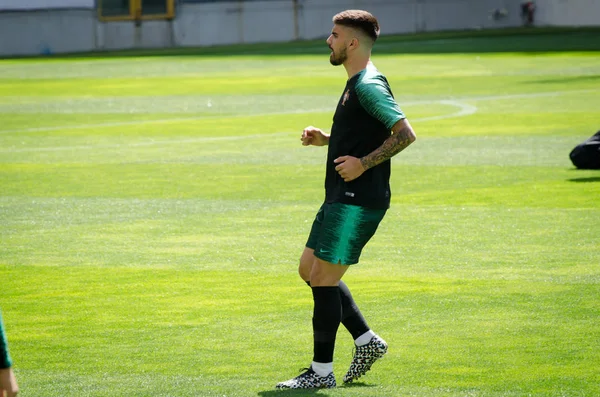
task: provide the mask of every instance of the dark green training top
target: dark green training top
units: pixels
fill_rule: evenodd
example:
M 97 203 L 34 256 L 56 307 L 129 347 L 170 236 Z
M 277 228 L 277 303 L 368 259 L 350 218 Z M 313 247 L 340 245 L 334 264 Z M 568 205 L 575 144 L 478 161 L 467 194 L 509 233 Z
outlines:
M 0 314 L 0 369 L 8 368 L 12 366 L 12 362 L 8 351 L 7 340 L 4 330 L 1 313 Z
M 350 182 L 345 182 L 335 169 L 334 159 L 346 155 L 361 158 L 381 146 L 390 135 L 394 124 L 405 117 L 394 98 L 387 80 L 375 67 L 371 62 L 367 67 L 349 79 L 334 114 L 328 149 L 325 184 L 327 203 L 338 202 L 385 210 L 389 207 L 391 193 L 389 183 L 391 164 L 388 160 L 364 172 L 360 177 Z

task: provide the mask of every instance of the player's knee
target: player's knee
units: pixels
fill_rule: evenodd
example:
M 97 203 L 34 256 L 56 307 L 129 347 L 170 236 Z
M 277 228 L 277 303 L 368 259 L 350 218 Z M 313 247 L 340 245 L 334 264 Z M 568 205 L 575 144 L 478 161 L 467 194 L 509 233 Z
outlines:
M 310 279 L 310 273 L 306 274 L 308 273 L 301 267 L 300 266 L 298 270 L 299 276 L 300 278 L 305 281 L 309 281 Z
M 311 271 L 309 278 L 311 286 L 315 287 L 318 286 L 324 286 L 337 285 L 337 280 L 318 266 L 314 266 Z
M 337 286 L 339 282 L 348 268 L 348 266 L 330 263 L 322 260 L 317 259 L 312 266 L 310 276 L 310 283 L 312 287 L 325 286 Z
M 312 249 L 306 248 L 302 254 L 299 261 L 299 265 L 298 272 L 300 277 L 305 281 L 310 281 L 311 274 L 312 268 L 315 258 Z
M 303 262 L 301 258 L 300 263 L 298 269 L 299 276 L 305 281 L 309 281 L 310 280 L 311 270 L 311 266 L 304 262 Z

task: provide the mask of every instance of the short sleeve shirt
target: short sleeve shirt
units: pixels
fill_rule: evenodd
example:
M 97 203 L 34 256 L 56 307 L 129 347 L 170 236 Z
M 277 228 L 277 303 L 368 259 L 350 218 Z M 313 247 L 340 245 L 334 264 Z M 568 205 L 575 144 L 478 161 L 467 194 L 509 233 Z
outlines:
M 400 120 L 406 117 L 395 100 L 386 77 L 379 72 L 371 62 L 367 67 L 349 79 L 339 101 L 334 115 L 328 149 L 325 184 L 326 194 L 326 202 L 339 202 L 379 209 L 388 208 L 391 195 L 389 181 L 391 171 L 390 160 L 386 161 L 368 170 L 355 180 L 345 183 L 335 169 L 334 159 L 346 155 L 360 158 L 379 148 L 390 135 L 392 127 Z

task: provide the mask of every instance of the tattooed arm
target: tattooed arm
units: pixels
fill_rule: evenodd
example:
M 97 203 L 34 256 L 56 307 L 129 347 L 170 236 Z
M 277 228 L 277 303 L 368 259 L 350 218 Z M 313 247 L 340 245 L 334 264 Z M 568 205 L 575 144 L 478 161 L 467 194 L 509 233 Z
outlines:
M 337 165 L 335 169 L 346 182 L 354 180 L 367 170 L 389 159 L 403 150 L 416 140 L 416 136 L 410 124 L 407 119 L 401 119 L 392 126 L 392 135 L 378 148 L 369 154 L 359 159 L 351 156 L 342 156 L 334 160 Z
M 416 140 L 416 136 L 410 124 L 407 119 L 402 119 L 395 124 L 392 129 L 393 134 L 378 148 L 369 154 L 361 158 L 360 161 L 365 171 L 389 159 L 403 150 Z

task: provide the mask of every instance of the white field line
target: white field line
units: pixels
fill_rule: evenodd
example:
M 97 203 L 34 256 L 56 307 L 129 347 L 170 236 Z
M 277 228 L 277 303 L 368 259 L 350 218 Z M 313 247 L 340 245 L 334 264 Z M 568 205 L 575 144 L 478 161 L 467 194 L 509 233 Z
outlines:
M 253 117 L 261 117 L 273 115 L 298 114 L 321 112 L 327 112 L 332 111 L 332 107 L 325 108 L 311 109 L 304 109 L 291 111 L 269 112 L 257 114 L 235 115 L 225 116 L 221 115 L 207 116 L 198 116 L 149 120 L 144 120 L 104 123 L 71 125 L 67 126 L 37 127 L 11 130 L 0 130 L 0 134 L 9 134 L 23 132 L 41 132 L 72 129 L 105 128 L 133 125 L 151 124 L 179 122 L 203 120 L 208 119 L 216 119 L 226 117 L 230 118 Z M 422 101 L 404 102 L 405 105 L 441 103 L 462 107 L 464 106 L 455 101 L 434 100 L 432 101 Z M 456 117 L 455 113 L 450 115 L 438 116 L 434 119 L 453 117 Z M 425 121 L 425 119 L 421 119 L 420 121 Z
M 583 89 L 579 90 L 560 91 L 544 92 L 533 93 L 523 94 L 509 94 L 505 95 L 485 96 L 479 96 L 465 97 L 453 98 L 456 100 L 467 101 L 471 101 L 500 100 L 506 100 L 526 98 L 551 97 L 561 96 L 566 95 L 588 93 L 596 92 L 600 91 L 599 89 Z
M 0 134 L 9 134 L 23 132 L 39 132 L 72 129 L 106 128 L 130 125 L 152 124 L 191 121 L 220 118 L 225 116 L 218 115 L 212 116 L 197 116 L 178 118 L 174 118 L 151 120 L 143 120 L 119 122 L 71 125 L 67 126 L 37 127 L 21 129 L 5 130 L 0 130 Z M 434 103 L 442 103 L 449 104 L 450 100 L 454 106 L 461 101 L 472 101 L 495 100 L 527 98 L 556 96 L 569 94 L 586 93 L 598 91 L 593 89 L 588 89 L 584 90 L 560 91 L 538 93 L 491 96 L 463 97 L 446 100 L 423 101 L 403 102 L 402 105 L 408 105 Z M 300 114 L 332 111 L 333 108 L 321 109 L 305 109 L 293 111 L 272 112 L 257 114 L 227 116 L 233 118 L 291 114 Z M 463 115 L 460 111 L 458 116 L 454 114 L 449 115 L 435 116 L 418 120 L 414 119 L 411 121 L 422 121 L 439 120 L 445 118 L 457 117 Z
M 158 145 L 182 144 L 191 143 L 252 139 L 261 139 L 267 137 L 274 137 L 292 134 L 292 132 L 278 132 L 270 134 L 258 134 L 242 136 L 203 137 L 175 140 L 151 140 L 143 142 L 134 143 L 114 144 L 86 145 L 49 147 L 37 148 L 20 148 L 0 149 L 0 153 L 46 152 L 97 149 L 106 149 L 128 147 L 140 147 Z M 410 104 L 421 104 L 438 103 L 458 107 L 459 111 L 444 115 L 412 119 L 410 120 L 418 122 L 422 121 L 439 120 L 448 118 L 459 117 L 474 114 L 478 109 L 474 106 L 455 101 L 445 100 L 435 101 L 423 101 L 413 102 Z M 123 123 L 105 123 L 111 125 L 115 124 L 119 125 L 126 124 L 136 124 L 136 122 L 127 122 Z M 173 121 L 174 119 L 159 120 L 163 122 Z M 196 120 L 201 118 L 191 118 L 189 119 Z M 50 127 L 54 129 L 60 129 L 57 127 Z M 151 123 L 152 121 L 146 121 Z
M 85 124 L 62 126 L 42 127 L 38 127 L 10 130 L 0 130 L 0 134 L 7 134 L 23 132 L 40 132 L 73 129 L 102 128 L 106 128 L 131 125 L 154 124 L 191 121 L 210 119 L 226 118 L 234 118 L 264 116 L 292 114 L 298 114 L 318 112 L 324 112 L 330 110 L 318 109 L 301 109 L 303 110 L 275 112 L 270 112 L 257 114 L 235 115 L 194 116 L 188 117 L 173 118 L 150 120 L 143 120 L 105 123 Z
M 457 117 L 461 117 L 471 115 L 477 113 L 477 107 L 475 106 L 459 102 L 459 101 L 446 100 L 442 100 L 437 102 L 437 103 L 449 105 L 459 107 L 460 111 L 449 114 L 422 118 L 411 119 L 411 121 L 421 122 L 439 120 Z
M 149 146 L 193 143 L 212 142 L 251 139 L 260 139 L 288 135 L 292 134 L 292 132 L 276 132 L 278 133 L 261 134 L 257 134 L 242 136 L 203 137 L 175 140 L 150 140 L 143 142 L 132 143 L 114 144 L 84 145 L 35 148 L 0 149 L 0 153 L 40 152 L 64 151 L 96 149 L 112 149 Z

